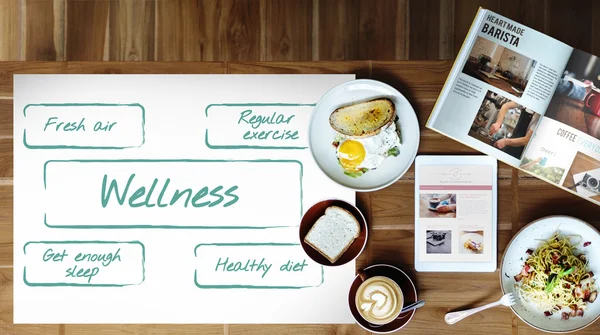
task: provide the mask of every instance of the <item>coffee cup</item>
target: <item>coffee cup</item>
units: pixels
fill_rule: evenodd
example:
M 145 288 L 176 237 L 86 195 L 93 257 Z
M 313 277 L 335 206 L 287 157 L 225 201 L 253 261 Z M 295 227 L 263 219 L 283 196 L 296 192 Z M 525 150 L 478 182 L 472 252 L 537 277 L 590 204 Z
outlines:
M 587 107 L 589 111 L 590 112 L 596 116 L 600 116 L 600 90 L 596 89 L 592 89 L 585 98 L 584 101 L 585 107 Z
M 440 204 L 441 200 L 441 199 L 437 197 L 433 197 L 429 199 L 429 206 L 431 209 L 435 209 Z
M 357 324 L 364 329 L 375 334 L 390 334 L 406 326 L 414 316 L 415 310 L 409 307 L 419 304 L 416 288 L 409 276 L 402 270 L 394 266 L 387 264 L 373 264 L 357 271 L 357 274 L 349 289 L 348 300 L 349 309 Z M 398 308 L 406 310 L 399 314 L 396 318 L 386 324 L 380 325 L 367 321 L 359 311 L 356 304 L 356 295 L 361 285 L 369 279 L 375 277 L 385 277 L 393 281 L 400 287 L 402 294 L 403 306 Z
M 404 301 L 404 297 L 401 288 L 394 280 L 384 276 L 376 276 L 368 277 L 364 270 L 359 270 L 359 276 L 362 282 L 358 288 L 355 297 L 355 306 L 361 316 L 372 325 L 385 325 L 396 319 L 401 313 Z

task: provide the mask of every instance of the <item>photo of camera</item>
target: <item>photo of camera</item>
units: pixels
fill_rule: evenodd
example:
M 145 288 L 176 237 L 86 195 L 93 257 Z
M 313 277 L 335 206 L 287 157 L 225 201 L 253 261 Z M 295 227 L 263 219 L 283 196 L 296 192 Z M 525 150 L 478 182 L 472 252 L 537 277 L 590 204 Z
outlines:
M 595 177 L 587 173 L 583 176 L 582 183 L 581 185 L 587 189 L 587 190 L 600 194 L 600 181 Z

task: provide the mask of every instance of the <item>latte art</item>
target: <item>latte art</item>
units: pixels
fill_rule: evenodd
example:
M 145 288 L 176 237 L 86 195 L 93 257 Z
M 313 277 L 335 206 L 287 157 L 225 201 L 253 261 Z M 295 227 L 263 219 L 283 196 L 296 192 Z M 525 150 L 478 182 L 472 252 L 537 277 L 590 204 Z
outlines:
M 361 284 L 356 294 L 356 305 L 361 315 L 369 322 L 379 324 L 384 324 L 393 320 L 399 315 L 403 302 L 403 295 L 398 285 L 392 280 L 387 277 L 371 277 Z

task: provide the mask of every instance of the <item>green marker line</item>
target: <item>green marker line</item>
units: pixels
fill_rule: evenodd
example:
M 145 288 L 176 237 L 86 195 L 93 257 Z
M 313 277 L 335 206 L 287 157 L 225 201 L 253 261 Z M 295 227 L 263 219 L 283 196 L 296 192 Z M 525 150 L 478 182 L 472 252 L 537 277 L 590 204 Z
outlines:
M 24 117 L 28 117 L 26 112 L 29 107 L 37 106 L 46 107 L 139 107 L 142 112 L 142 120 L 141 124 L 142 128 L 142 141 L 140 145 L 136 146 L 114 147 L 116 146 L 88 146 L 66 145 L 31 145 L 27 143 L 26 128 L 23 132 L 23 143 L 26 148 L 31 149 L 75 149 L 98 150 L 117 150 L 134 148 L 138 148 L 145 144 L 145 108 L 139 103 L 122 104 L 114 103 L 42 103 L 38 104 L 29 104 L 24 107 L 23 112 Z
M 312 107 L 316 106 L 316 103 L 222 103 L 220 104 L 209 104 L 205 109 L 205 116 L 208 117 L 208 110 L 212 107 L 220 106 L 227 107 L 243 107 L 256 106 L 261 107 L 276 106 L 289 107 L 308 106 L 312 106 Z
M 249 285 L 234 284 L 230 285 L 203 285 L 198 283 L 197 278 L 197 269 L 194 272 L 194 282 L 197 287 L 203 289 L 300 289 L 317 287 L 319 286 L 271 286 Z
M 245 145 L 214 145 L 209 142 L 209 131 L 207 128 L 205 131 L 205 144 L 208 148 L 213 149 L 258 149 L 281 150 L 301 150 L 309 148 L 307 147 L 300 147 L 292 146 L 294 147 L 271 146 L 267 146 Z
M 255 230 L 266 229 L 289 228 L 299 227 L 299 225 L 287 226 L 188 226 L 166 225 L 54 225 L 47 222 L 47 213 L 44 213 L 44 225 L 49 228 L 58 229 L 207 229 L 205 230 L 216 229 L 230 230 L 239 229 L 248 229 Z
M 134 244 L 141 246 L 142 264 L 142 280 L 136 284 L 113 284 L 69 283 L 64 282 L 54 283 L 31 283 L 26 278 L 26 266 L 24 266 L 23 273 L 23 281 L 27 286 L 36 287 L 62 287 L 66 286 L 79 287 L 121 287 L 141 285 L 145 280 L 145 247 L 143 243 L 139 241 L 104 241 L 96 240 L 92 241 L 88 240 L 86 241 L 71 240 L 67 241 L 30 241 L 24 244 L 23 249 L 24 255 L 26 255 L 26 247 L 30 244 L 40 244 L 47 245 L 64 244 L 68 245 L 77 244 Z
M 197 245 L 194 249 L 194 256 L 197 257 L 197 249 L 202 246 L 298 246 L 301 244 L 295 243 L 283 243 L 273 242 L 253 243 L 244 242 L 242 243 L 201 243 Z

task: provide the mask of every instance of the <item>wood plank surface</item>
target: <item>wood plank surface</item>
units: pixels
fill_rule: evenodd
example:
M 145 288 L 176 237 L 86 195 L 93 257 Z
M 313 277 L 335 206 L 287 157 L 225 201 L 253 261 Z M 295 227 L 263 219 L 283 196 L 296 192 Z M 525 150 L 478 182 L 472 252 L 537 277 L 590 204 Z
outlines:
M 241 61 L 252 60 L 258 60 L 260 57 L 260 8 L 255 0 L 228 0 L 223 2 L 223 7 L 217 29 L 218 35 L 217 40 L 219 44 L 218 51 L 213 60 Z
M 62 62 L 2 62 L 0 65 L 0 98 L 12 98 L 13 94 L 13 75 L 18 74 L 35 73 L 33 74 L 64 73 L 66 70 L 66 63 Z
M 376 1 L 366 0 L 359 0 L 359 39 L 358 43 L 359 55 L 359 59 L 386 60 L 391 60 L 396 59 L 396 39 L 399 34 L 396 23 L 398 13 L 405 16 L 407 12 L 398 11 L 398 1 L 394 0 L 380 0 Z
M 109 15 L 109 2 L 101 0 L 88 0 L 84 1 L 72 0 L 67 0 L 67 60 L 86 60 L 95 61 L 108 60 L 107 48 Z
M 209 23 L 214 16 L 205 17 L 205 12 L 206 8 L 200 8 L 204 2 L 199 2 L 187 0 L 174 0 L 172 1 L 158 1 L 156 9 L 156 55 L 155 59 L 161 61 L 189 61 L 212 60 L 212 51 L 214 40 L 210 34 L 215 33 L 212 29 L 207 32 L 205 27 L 212 27 Z M 211 6 L 215 3 L 209 2 L 208 5 Z
M 13 268 L 0 267 L 0 333 L 8 335 L 59 335 L 59 325 L 41 325 L 21 324 L 17 325 L 13 324 Z
M 85 335 L 108 334 L 124 334 L 147 335 L 170 335 L 174 334 L 181 335 L 194 335 L 198 334 L 215 335 L 224 335 L 224 325 L 188 325 L 184 324 L 173 326 L 175 325 L 104 325 L 100 326 L 96 325 L 64 325 L 64 332 L 60 334 L 69 335 Z
M 410 48 L 409 59 L 427 59 L 436 60 L 440 58 L 440 40 L 441 26 L 438 24 L 432 24 L 426 25 L 422 24 L 421 20 L 417 20 L 419 14 L 427 12 L 427 19 L 432 23 L 436 23 L 440 22 L 441 0 L 423 0 L 421 1 L 413 1 L 410 5 L 410 17 L 415 19 L 411 20 L 410 33 Z M 445 56 L 452 59 L 453 54 Z M 453 32 L 446 30 L 445 33 Z M 451 44 L 450 48 L 454 48 Z M 445 6 L 448 3 L 444 2 Z M 448 39 L 450 37 L 444 36 Z
M 2 138 L 0 141 L 0 180 L 11 180 L 13 176 L 13 138 Z
M 265 40 L 267 44 L 264 46 L 267 57 L 263 60 L 272 61 L 304 61 L 312 59 L 312 15 L 313 11 L 312 6 L 312 0 L 271 0 L 266 2 L 265 9 L 265 29 L 262 33 L 266 35 Z
M 170 334 L 175 331 L 179 334 L 205 333 L 210 334 L 369 334 L 356 325 L 72 325 L 48 326 L 12 325 L 12 266 L 13 262 L 12 225 L 13 216 L 12 209 L 12 73 L 54 72 L 59 73 L 333 73 L 356 73 L 359 78 L 372 78 L 384 81 L 397 88 L 406 95 L 415 108 L 421 127 L 420 153 L 476 153 L 472 149 L 425 128 L 424 124 L 435 102 L 451 66 L 450 61 L 412 61 L 406 62 L 348 61 L 344 62 L 215 62 L 207 63 L 137 62 L 0 63 L 0 88 L 6 98 L 0 100 L 0 221 L 0 332 L 5 329 L 7 334 Z M 364 212 L 371 227 L 370 238 L 366 248 L 357 261 L 357 268 L 379 263 L 395 264 L 405 270 L 417 285 L 420 297 L 426 299 L 427 305 L 419 310 L 403 332 L 409 334 L 452 334 L 472 332 L 472 329 L 484 325 L 490 334 L 538 334 L 534 330 L 520 321 L 506 308 L 493 309 L 469 318 L 456 325 L 448 326 L 443 321 L 444 314 L 451 311 L 491 302 L 499 298 L 499 272 L 478 274 L 476 279 L 467 274 L 449 273 L 415 273 L 414 268 L 414 166 L 399 181 L 387 188 L 376 192 L 362 193 L 357 196 L 357 204 Z M 498 238 L 498 263 L 512 235 L 525 224 L 542 216 L 560 214 L 577 216 L 599 227 L 598 207 L 560 189 L 524 174 L 520 174 L 505 164 L 499 163 Z M 597 334 L 600 325 L 595 325 L 581 334 Z M 448 282 L 452 282 L 452 290 L 448 289 Z
M 469 30 L 477 12 L 480 7 L 493 11 L 497 11 L 498 0 L 483 0 L 479 1 L 465 0 L 455 0 L 454 17 L 454 46 L 453 50 L 456 56 L 460 50 L 468 31 Z
M 226 73 L 227 67 L 224 62 L 195 62 L 191 63 L 181 62 L 68 62 L 65 72 L 71 74 L 185 74 L 222 74 Z
M 349 60 L 358 59 L 359 51 L 358 41 L 359 15 L 359 4 L 358 0 L 317 0 L 317 17 L 313 18 L 318 24 L 317 35 L 312 37 L 317 39 L 317 59 L 322 60 Z
M 224 334 L 231 335 L 237 335 L 246 334 L 251 335 L 274 334 L 290 335 L 309 334 L 321 335 L 330 334 L 364 335 L 370 334 L 354 323 L 351 325 L 282 325 L 228 325 L 228 331 Z
M 497 10 L 499 14 L 506 16 L 528 27 L 543 33 L 545 32 L 546 17 L 544 11 L 545 5 L 547 1 L 543 0 L 506 0 L 502 1 L 498 1 L 498 6 Z
M 21 46 L 19 42 L 19 4 L 18 0 L 5 0 L 0 2 L 0 60 L 19 60 L 19 57 Z
M 4 0 L 0 2 L 0 60 L 67 60 L 106 60 L 129 61 L 158 60 L 181 61 L 209 60 L 220 61 L 256 61 L 275 60 L 294 61 L 317 60 L 402 60 L 451 59 L 456 55 L 479 6 L 495 11 L 527 26 L 550 35 L 586 52 L 600 50 L 600 33 L 598 20 L 593 20 L 600 11 L 600 3 L 592 0 L 581 0 L 574 2 L 554 0 L 237 0 Z
M 64 60 L 65 52 L 64 48 L 65 44 L 64 36 L 65 32 L 64 28 L 65 8 L 60 6 L 62 2 L 57 2 L 57 9 L 55 12 L 55 3 L 51 1 L 25 0 L 25 6 L 26 34 L 24 42 L 25 56 L 25 60 L 53 61 L 58 60 Z
M 371 63 L 367 61 L 352 61 L 350 62 L 228 62 L 228 73 L 235 74 L 347 74 L 356 74 L 356 78 L 370 78 L 371 72 Z
M 8 138 L 12 138 L 13 134 L 13 99 L 0 99 L 0 139 Z
M 551 1 L 551 5 L 546 10 L 545 33 L 550 35 L 555 38 L 566 43 L 575 48 L 587 52 L 591 52 L 592 46 L 592 25 L 593 21 L 592 14 L 592 0 L 581 0 L 577 1 Z M 577 24 L 570 24 L 568 29 L 563 29 L 568 22 Z
M 6 180 L 0 180 L 0 268 L 5 267 L 12 267 L 13 263 L 13 185 L 7 185 Z M 11 184 L 12 180 L 10 180 Z
M 110 2 L 109 13 L 110 13 L 109 30 L 109 60 L 114 61 L 141 61 L 154 60 L 155 40 L 155 9 L 156 5 L 154 0 L 147 0 L 143 1 L 126 1 Z

